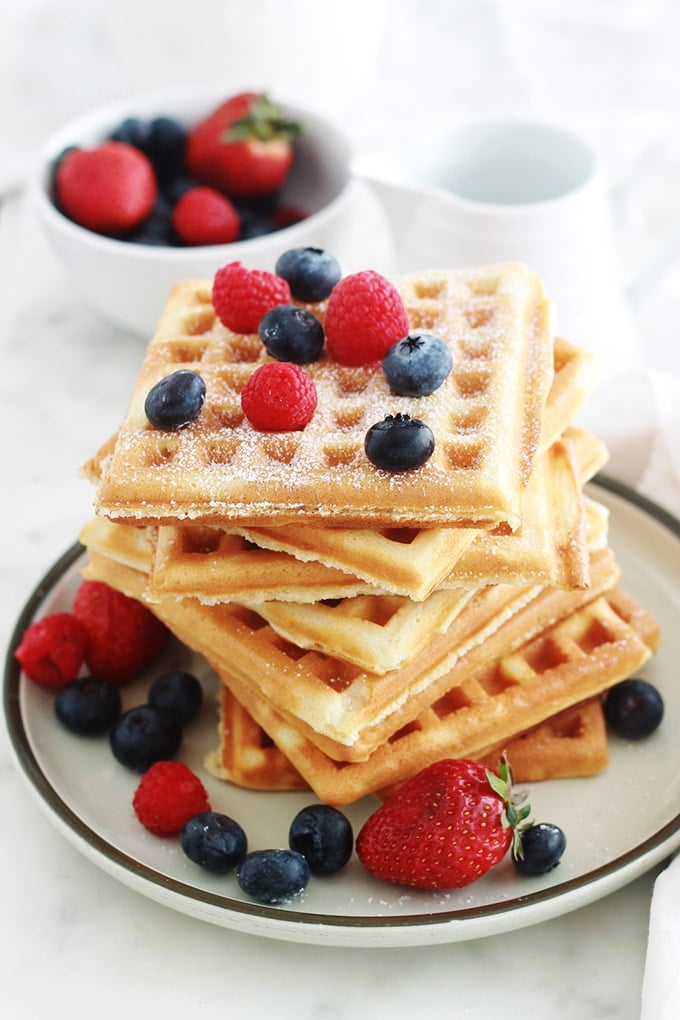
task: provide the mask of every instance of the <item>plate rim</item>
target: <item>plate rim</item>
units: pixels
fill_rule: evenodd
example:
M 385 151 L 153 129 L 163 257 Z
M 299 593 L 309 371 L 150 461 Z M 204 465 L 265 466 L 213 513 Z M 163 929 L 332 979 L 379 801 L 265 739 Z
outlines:
M 29 744 L 20 701 L 21 670 L 14 653 L 27 626 L 38 612 L 55 585 L 84 554 L 85 547 L 77 540 L 49 567 L 24 604 L 11 635 L 5 661 L 3 691 L 4 715 L 14 758 L 37 799 L 59 831 L 104 870 L 120 881 L 125 881 L 143 895 L 186 913 L 225 927 L 273 937 L 304 941 L 326 932 L 330 940 L 343 934 L 354 938 L 365 935 L 364 945 L 410 945 L 420 943 L 420 938 L 400 939 L 400 933 L 440 935 L 443 942 L 478 937 L 508 930 L 505 921 L 509 915 L 519 915 L 518 928 L 567 913 L 610 893 L 662 862 L 680 843 L 680 806 L 675 816 L 650 836 L 607 863 L 565 881 L 503 901 L 446 911 L 393 915 L 386 914 L 328 915 L 245 901 L 191 885 L 159 871 L 112 844 L 73 811 L 54 788 Z M 589 483 L 638 508 L 680 540 L 680 520 L 662 506 L 620 481 L 600 473 Z M 470 932 L 461 935 L 461 926 L 470 928 Z

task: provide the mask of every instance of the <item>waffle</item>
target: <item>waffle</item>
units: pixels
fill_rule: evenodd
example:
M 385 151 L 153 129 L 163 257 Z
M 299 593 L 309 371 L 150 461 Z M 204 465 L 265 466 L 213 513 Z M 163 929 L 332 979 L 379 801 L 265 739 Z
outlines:
M 405 528 L 382 529 L 318 528 L 296 525 L 281 528 L 274 524 L 248 529 L 195 529 L 190 525 L 170 525 L 159 527 L 148 595 L 193 595 L 207 602 L 227 600 L 258 602 L 271 599 L 306 602 L 329 598 L 342 598 L 371 591 L 399 594 L 418 600 L 426 597 L 445 577 L 478 533 L 478 529 L 448 528 L 409 529 Z M 541 447 L 546 450 L 567 428 L 566 436 L 575 444 L 582 482 L 591 477 L 604 463 L 607 451 L 594 437 L 567 426 L 585 398 L 590 385 L 592 356 L 558 338 L 554 348 L 555 372 L 546 407 Z M 573 549 L 553 545 L 550 562 L 543 564 L 540 580 L 568 583 L 569 563 L 573 574 Z M 113 436 L 85 466 L 85 475 L 96 484 L 101 480 L 101 466 L 116 444 Z M 331 569 L 302 570 L 289 560 L 250 555 L 254 548 L 286 553 L 305 563 L 322 564 Z M 552 534 L 552 528 L 542 528 L 543 537 Z M 570 556 L 566 567 L 562 565 L 567 552 Z
M 332 604 L 318 604 L 313 607 L 318 651 L 325 652 L 332 649 L 335 656 L 371 672 L 384 673 L 415 657 L 436 635 L 445 632 L 475 594 L 475 589 L 459 587 L 434 593 L 421 604 L 401 596 L 373 595 L 351 597 Z M 94 518 L 81 529 L 80 539 L 91 551 L 147 574 L 153 559 L 151 539 L 139 544 L 140 555 L 133 564 L 128 556 L 129 532 L 147 533 L 154 529 L 132 528 L 111 522 L 103 518 Z M 149 598 L 148 583 L 142 591 L 143 600 L 152 605 L 160 600 L 155 593 Z M 270 603 L 257 607 L 258 612 L 264 612 L 284 604 Z M 297 619 L 303 624 L 305 605 L 297 605 Z
M 124 566 L 143 573 L 148 573 L 153 561 L 155 541 L 155 529 L 144 527 L 122 527 L 114 524 L 103 518 L 93 518 L 82 527 L 79 536 L 80 542 L 89 549 L 104 556 L 110 557 Z
M 510 763 L 515 780 L 519 782 L 535 782 L 560 778 L 583 777 L 597 774 L 605 769 L 609 759 L 606 723 L 600 697 L 594 697 L 562 711 L 507 742 L 502 746 L 479 759 L 490 768 L 497 768 L 500 753 L 504 751 Z
M 148 593 L 151 600 L 166 595 L 198 597 L 202 602 L 239 601 L 265 605 L 259 610 L 279 630 L 290 627 L 299 607 L 280 603 L 311 603 L 363 594 L 386 592 L 422 601 L 438 586 L 478 585 L 491 583 L 554 584 L 566 587 L 580 587 L 588 584 L 588 560 L 585 540 L 581 484 L 606 457 L 605 447 L 589 433 L 569 428 L 564 439 L 559 439 L 538 458 L 525 494 L 523 524 L 518 531 L 500 535 L 474 528 L 390 529 L 332 529 L 297 526 L 226 530 L 188 525 L 160 526 Z M 308 646 L 316 639 L 305 624 L 292 639 Z M 304 620 L 325 610 L 318 606 L 301 610 Z
M 308 785 L 300 774 L 275 745 L 271 739 L 227 688 L 222 684 L 219 696 L 219 722 L 218 731 L 220 743 L 219 751 L 206 755 L 205 765 L 209 772 L 223 780 L 248 789 L 275 791 L 309 789 Z
M 553 364 L 554 374 L 546 404 L 540 449 L 547 449 L 574 421 L 593 389 L 596 381 L 596 359 L 592 353 L 570 343 L 562 337 L 555 337 L 553 352 Z
M 424 706 L 459 682 L 470 671 L 470 662 L 482 664 L 492 657 L 517 646 L 616 583 L 620 573 L 609 548 L 593 556 L 591 589 L 566 591 L 550 587 L 489 586 L 477 592 L 444 633 L 435 635 L 416 657 L 397 670 L 380 675 L 363 671 L 355 665 L 312 650 L 304 650 L 280 637 L 263 618 L 247 608 L 233 604 L 206 607 L 194 600 L 163 599 L 152 608 L 185 644 L 201 654 L 222 673 L 226 671 L 248 688 L 252 700 L 270 700 L 276 711 L 295 721 L 314 742 L 339 759 L 359 760 L 368 756 L 399 727 L 414 719 Z M 90 549 L 90 560 L 84 575 L 106 582 L 142 600 L 147 576 Z M 235 695 L 259 718 L 238 690 Z
M 492 747 L 505 746 L 522 731 L 595 695 L 639 669 L 651 657 L 659 637 L 655 621 L 618 589 L 598 598 L 514 652 L 488 663 L 458 689 L 424 710 L 415 721 L 378 748 L 367 761 L 355 763 L 338 762 L 322 752 L 300 729 L 278 712 L 269 701 L 257 696 L 232 673 L 221 672 L 221 678 L 307 781 L 320 800 L 340 806 L 389 788 L 442 757 L 471 757 L 484 759 Z
M 522 783 L 593 775 L 603 770 L 608 762 L 607 731 L 600 699 L 596 697 L 564 711 L 532 728 L 480 760 L 490 768 L 497 768 L 501 751 L 506 753 L 511 766 L 515 782 Z M 308 789 L 309 785 L 223 682 L 218 695 L 219 703 L 218 748 L 205 756 L 204 763 L 207 770 L 217 778 L 249 789 L 275 791 Z M 390 789 L 380 790 L 380 796 L 388 795 Z
M 376 592 L 375 586 L 363 579 L 317 561 L 304 562 L 292 556 L 257 546 L 241 535 L 229 533 L 220 528 L 208 526 L 175 526 L 164 525 L 156 529 L 156 541 L 146 597 L 152 602 L 166 595 L 181 597 L 194 597 L 207 604 L 234 601 L 256 604 L 273 599 L 283 602 L 313 603 L 328 598 L 347 598 Z
M 397 282 L 413 329 L 431 329 L 449 344 L 455 362 L 447 380 L 433 395 L 418 398 L 394 397 L 378 367 L 342 367 L 327 354 L 306 368 L 315 381 L 319 402 L 313 419 L 302 432 L 258 433 L 243 418 L 239 394 L 245 382 L 267 355 L 258 335 L 237 335 L 224 328 L 213 313 L 210 281 L 186 281 L 173 287 L 157 332 L 148 347 L 129 410 L 106 459 L 96 501 L 98 512 L 113 519 L 146 524 L 200 523 L 254 525 L 276 518 L 278 524 L 299 523 L 357 527 L 460 525 L 519 527 L 523 496 L 541 438 L 546 401 L 554 372 L 553 340 L 549 302 L 537 277 L 519 263 L 464 270 L 441 270 L 405 277 Z M 435 452 L 421 469 L 394 474 L 374 468 L 366 458 L 363 443 L 368 428 L 387 414 L 405 413 L 425 420 L 435 435 Z M 178 368 L 195 369 L 206 381 L 207 395 L 199 418 L 184 429 L 167 433 L 149 426 L 143 405 L 151 385 Z M 323 320 L 324 306 L 313 307 Z
M 586 518 L 568 454 L 559 442 L 551 449 L 551 477 L 559 482 L 553 486 L 551 513 L 543 509 L 543 516 L 530 527 L 523 526 L 520 532 L 499 536 L 482 533 L 458 560 L 442 587 L 420 602 L 395 596 L 369 596 L 309 604 L 265 602 L 255 609 L 281 637 L 302 648 L 313 649 L 354 663 L 370 672 L 384 673 L 408 662 L 439 633 L 447 630 L 460 612 L 466 620 L 482 607 L 510 598 L 515 607 L 532 598 L 537 586 L 555 585 L 557 579 L 551 574 L 545 576 L 545 562 L 560 563 L 566 570 L 560 575 L 561 587 L 570 589 L 590 587 L 590 560 L 587 549 Z M 471 605 L 473 611 L 465 617 L 464 606 Z M 595 542 L 599 542 L 600 532 L 595 523 Z
M 318 528 L 295 524 L 283 528 L 272 522 L 249 528 L 230 528 L 260 547 L 288 553 L 304 561 L 318 561 L 360 577 L 374 584 L 377 589 L 421 599 L 440 583 L 475 537 L 475 531 L 470 529 L 435 528 L 422 530 Z M 565 433 L 575 443 L 582 483 L 588 480 L 606 463 L 607 453 L 603 443 L 593 436 L 570 426 L 592 386 L 594 359 L 589 353 L 557 337 L 554 346 L 554 375 L 547 401 L 540 449 L 546 451 Z

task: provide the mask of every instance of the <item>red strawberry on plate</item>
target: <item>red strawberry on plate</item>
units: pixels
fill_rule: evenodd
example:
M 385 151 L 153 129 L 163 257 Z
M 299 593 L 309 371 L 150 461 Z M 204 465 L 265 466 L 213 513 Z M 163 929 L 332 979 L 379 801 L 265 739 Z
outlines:
M 418 888 L 438 890 L 462 887 L 479 878 L 501 861 L 514 841 L 517 853 L 521 824 L 531 811 L 528 805 L 518 809 L 512 805 L 508 765 L 503 761 L 498 773 L 493 773 L 478 763 L 467 759 L 445 759 L 427 767 L 407 781 L 363 824 L 356 841 L 357 855 L 366 868 L 377 877 L 395 883 Z
M 140 602 L 99 581 L 85 580 L 81 584 L 74 598 L 73 614 L 83 625 L 86 631 L 85 661 L 91 674 L 117 685 L 122 685 L 132 680 L 152 662 L 163 646 L 168 635 L 166 627 Z
M 90 149 L 71 148 L 60 160 L 56 171 L 54 184 L 59 207 L 71 219 L 79 225 L 98 233 L 113 236 L 122 236 L 143 222 L 153 209 L 157 198 L 157 182 L 151 163 L 143 153 L 131 145 L 110 140 Z
M 294 158 L 293 140 L 299 131 L 299 126 L 287 118 L 282 110 L 263 94 L 246 92 L 233 96 L 222 104 L 188 133 L 186 154 L 187 170 L 196 181 L 217 188 L 232 199 L 250 200 L 270 195 L 280 189 L 289 174 Z

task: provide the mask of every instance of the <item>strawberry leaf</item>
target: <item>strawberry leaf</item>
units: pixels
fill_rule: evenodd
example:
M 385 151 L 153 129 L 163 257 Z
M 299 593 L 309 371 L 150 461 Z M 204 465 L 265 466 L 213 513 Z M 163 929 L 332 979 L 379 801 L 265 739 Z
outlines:
M 531 807 L 527 801 L 528 791 L 515 792 L 512 785 L 512 774 L 509 762 L 503 753 L 497 774 L 487 769 L 486 776 L 492 790 L 504 800 L 504 806 L 501 818 L 501 824 L 504 829 L 512 829 L 512 851 L 513 857 L 523 859 L 523 852 L 521 834 L 530 824 L 527 820 L 531 812 Z
M 494 792 L 507 801 L 510 795 L 510 788 L 506 780 L 492 771 L 487 770 L 486 775 L 489 784 Z
M 277 106 L 265 95 L 260 95 L 253 99 L 247 115 L 232 122 L 229 126 L 224 136 L 225 142 L 235 142 L 256 139 L 262 141 L 290 141 L 299 133 L 301 129 L 298 123 L 284 117 L 281 109 Z

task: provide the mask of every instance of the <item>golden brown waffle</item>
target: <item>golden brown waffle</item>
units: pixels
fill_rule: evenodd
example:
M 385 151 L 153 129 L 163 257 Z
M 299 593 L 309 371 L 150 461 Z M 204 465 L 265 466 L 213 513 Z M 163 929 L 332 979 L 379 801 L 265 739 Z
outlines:
M 275 791 L 308 789 L 307 783 L 276 746 L 271 739 L 227 688 L 222 684 L 219 696 L 219 749 L 205 756 L 205 767 L 218 778 L 249 789 Z
M 155 529 L 146 527 L 124 527 L 114 524 L 103 518 L 93 518 L 82 527 L 79 538 L 82 544 L 91 550 L 110 557 L 125 566 L 146 573 L 150 570 L 153 561 L 155 541 Z
M 221 677 L 307 781 L 320 800 L 341 806 L 392 786 L 442 757 L 484 757 L 491 747 L 506 743 L 526 728 L 591 697 L 639 669 L 648 660 L 656 646 L 659 631 L 651 618 L 619 590 L 593 601 L 513 653 L 489 663 L 453 693 L 434 703 L 364 762 L 352 763 L 338 762 L 322 752 L 303 732 L 262 697 L 253 697 L 252 691 L 231 673 L 221 672 Z
M 479 529 L 449 528 L 410 529 L 402 528 L 381 529 L 319 528 L 297 525 L 280 528 L 274 524 L 250 529 L 196 530 L 190 525 L 160 526 L 148 592 L 150 597 L 167 594 L 193 595 L 207 602 L 229 600 L 257 602 L 273 599 L 305 602 L 328 598 L 340 598 L 371 591 L 405 595 L 420 601 L 441 582 L 478 533 Z M 606 460 L 606 448 L 591 435 L 568 426 L 590 387 L 592 356 L 558 338 L 555 342 L 555 372 L 546 407 L 542 448 L 547 448 L 566 430 L 566 437 L 574 444 L 582 483 L 593 475 Z M 541 574 L 533 579 L 549 583 L 578 583 L 572 548 L 553 544 L 550 560 L 542 565 Z M 114 448 L 115 436 L 86 465 L 86 476 L 97 483 L 101 477 L 101 465 Z M 303 563 L 322 564 L 332 569 L 303 570 L 288 560 L 251 555 L 253 548 L 287 553 Z M 544 548 L 553 527 L 542 527 L 540 549 Z M 524 517 L 537 513 L 527 510 L 525 497 Z M 535 479 L 529 485 L 536 490 Z
M 424 530 L 324 528 L 295 524 L 282 528 L 274 521 L 256 527 L 227 529 L 238 533 L 260 547 L 288 553 L 304 561 L 318 561 L 371 582 L 379 590 L 406 595 L 421 600 L 449 574 L 463 552 L 467 550 L 478 529 L 429 528 Z M 586 398 L 592 384 L 594 359 L 590 354 L 557 337 L 554 347 L 554 375 L 546 406 L 541 450 L 546 451 L 563 435 L 573 443 L 582 485 L 606 463 L 607 451 L 603 443 L 591 434 L 571 426 L 574 417 Z M 556 553 L 553 548 L 538 580 L 548 583 L 568 583 L 569 568 L 564 566 L 565 552 Z M 541 497 L 535 485 L 533 507 L 524 506 L 523 518 L 537 519 L 535 530 L 542 528 L 541 547 L 543 551 L 553 527 L 545 528 L 545 511 L 537 503 Z M 477 563 L 475 573 L 482 573 Z
M 609 759 L 607 729 L 600 697 L 595 697 L 560 712 L 522 734 L 512 739 L 479 760 L 491 768 L 497 768 L 500 753 L 505 751 L 515 780 L 519 782 L 532 782 L 571 777 L 583 777 L 597 774 L 606 768 Z
M 342 367 L 327 354 L 306 368 L 318 387 L 318 409 L 304 431 L 277 434 L 254 431 L 242 414 L 239 392 L 256 367 L 268 358 L 258 336 L 232 334 L 214 317 L 210 281 L 188 281 L 174 286 L 156 334 L 149 345 L 130 406 L 110 456 L 104 462 L 96 509 L 113 519 L 152 524 L 184 522 L 253 525 L 276 518 L 278 524 L 305 522 L 341 526 L 505 525 L 515 530 L 521 522 L 522 497 L 541 438 L 546 400 L 553 375 L 553 339 L 549 304 L 539 279 L 521 264 L 509 264 L 468 270 L 436 271 L 405 277 L 398 283 L 413 329 L 431 328 L 449 344 L 455 364 L 447 380 L 432 396 L 416 398 L 394 397 L 378 367 L 360 368 Z M 432 457 L 420 469 L 397 474 L 373 468 L 362 448 L 367 429 L 388 414 L 405 413 L 425 420 L 434 433 L 436 445 Z M 150 427 L 144 412 L 145 395 L 159 379 L 180 368 L 196 369 L 206 381 L 207 395 L 199 418 L 184 429 L 167 432 Z M 315 309 L 323 319 L 323 305 Z
M 265 536 L 257 529 L 203 529 L 213 533 L 203 545 L 192 540 L 196 525 L 165 525 L 158 528 L 158 540 L 148 590 L 152 597 L 174 594 L 180 597 L 193 596 L 206 603 L 237 600 L 248 601 L 252 604 L 273 601 L 309 602 L 346 597 L 351 594 L 384 592 L 420 600 L 428 596 L 462 552 L 474 540 L 479 528 L 383 529 L 308 528 L 301 526 L 265 529 Z M 268 553 L 270 571 L 252 571 L 259 553 Z M 304 552 L 305 535 L 318 550 L 313 557 Z M 318 549 L 335 549 L 335 554 L 325 557 Z
M 187 525 L 160 526 L 147 596 L 152 600 L 167 595 L 195 597 L 207 604 L 223 601 L 239 601 L 255 604 L 276 629 L 307 647 L 319 641 L 313 617 L 326 615 L 323 606 L 300 607 L 301 623 L 297 626 L 298 604 L 384 592 L 423 601 L 437 586 L 479 585 L 492 583 L 553 584 L 571 588 L 588 584 L 588 561 L 581 484 L 606 458 L 606 447 L 589 433 L 572 428 L 539 456 L 525 493 L 523 525 L 516 532 L 499 535 L 479 529 L 441 528 L 410 530 L 331 529 L 296 526 L 228 530 Z
M 554 343 L 554 374 L 546 405 L 540 448 L 545 450 L 573 423 L 594 387 L 597 373 L 595 357 L 592 353 L 574 345 L 563 338 L 557 337 Z
M 222 672 L 227 671 L 249 689 L 252 700 L 269 699 L 277 711 L 294 720 L 316 744 L 339 759 L 356 760 L 366 758 L 399 727 L 413 719 L 424 707 L 467 676 L 473 663 L 482 665 L 493 656 L 514 648 L 618 582 L 619 572 L 610 549 L 595 554 L 591 567 L 592 589 L 568 591 L 547 587 L 522 588 L 512 585 L 490 586 L 476 593 L 443 634 L 437 634 L 410 663 L 382 675 L 367 672 L 352 664 L 312 650 L 304 650 L 283 639 L 255 612 L 234 604 L 203 606 L 195 600 L 164 599 L 152 607 L 183 642 L 203 656 Z M 104 581 L 142 600 L 147 577 L 91 550 L 85 575 Z M 258 717 L 251 704 L 236 690 L 237 697 Z
M 548 512 L 530 527 L 523 526 L 519 533 L 498 536 L 482 533 L 461 557 L 442 586 L 420 603 L 394 596 L 369 596 L 309 604 L 282 602 L 266 602 L 257 606 L 257 611 L 279 635 L 299 647 L 317 650 L 354 663 L 370 672 L 383 673 L 409 661 L 439 633 L 447 629 L 460 612 L 465 620 L 496 600 L 510 596 L 515 607 L 532 597 L 533 585 L 555 585 L 555 576 L 545 577 L 545 564 L 559 562 L 573 572 L 560 574 L 561 586 L 570 589 L 590 587 L 590 561 L 587 544 L 586 521 L 581 502 L 581 492 L 561 443 L 556 443 L 550 452 L 554 461 L 552 478 L 557 479 Z M 593 516 L 590 539 L 599 546 L 601 534 L 597 525 L 604 527 L 607 522 Z M 496 591 L 488 591 L 489 584 L 495 586 Z M 449 601 L 452 594 L 461 601 Z M 466 605 L 472 608 L 465 614 Z
M 475 594 L 475 589 L 455 588 L 434 593 L 421 604 L 401 596 L 356 596 L 331 604 L 295 605 L 295 619 L 301 631 L 304 624 L 304 609 L 311 609 L 315 627 L 306 647 L 317 638 L 316 648 L 323 652 L 331 649 L 334 656 L 372 672 L 384 673 L 412 659 L 438 634 L 446 630 Z M 93 552 L 148 574 L 153 559 L 152 542 L 148 539 L 137 547 L 138 555 L 134 563 L 128 555 L 130 531 L 146 535 L 154 529 L 133 528 L 111 522 L 103 518 L 94 518 L 81 530 L 80 541 Z M 152 605 L 160 600 L 156 592 L 150 596 L 148 584 L 143 591 L 143 599 Z M 258 612 L 273 611 L 284 603 L 268 603 L 257 607 Z M 305 565 L 313 575 L 316 565 Z
M 193 597 L 206 604 L 233 601 L 255 604 L 274 599 L 283 602 L 312 603 L 329 598 L 347 598 L 376 592 L 375 586 L 340 569 L 331 567 L 317 561 L 304 562 L 289 555 L 259 547 L 241 535 L 229 533 L 217 527 L 165 525 L 155 529 L 157 535 L 146 597 L 152 602 L 163 596 Z
M 504 750 L 511 765 L 515 782 L 524 783 L 572 777 L 586 777 L 602 771 L 608 763 L 608 746 L 606 726 L 600 698 L 593 698 L 560 713 L 508 742 L 503 746 L 480 760 L 490 768 L 497 768 L 500 754 Z M 204 765 L 211 774 L 222 780 L 250 789 L 273 791 L 308 789 L 308 784 L 263 729 L 258 725 L 225 684 L 221 684 L 218 699 L 219 722 L 218 727 L 219 747 L 205 756 Z M 389 794 L 390 789 L 378 791 L 381 797 Z
M 443 659 L 431 664 L 425 654 L 400 668 L 380 677 L 375 674 L 363 674 L 371 682 L 371 699 L 361 712 L 349 712 L 345 724 L 352 720 L 354 727 L 349 737 L 330 732 L 330 727 L 309 724 L 309 712 L 290 711 L 281 692 L 275 691 L 273 701 L 276 708 L 303 731 L 320 749 L 337 761 L 365 761 L 382 745 L 390 741 L 396 732 L 409 725 L 425 707 L 461 685 L 470 674 L 497 656 L 508 653 L 590 602 L 602 592 L 610 590 L 620 577 L 614 558 L 608 550 L 594 556 L 593 585 L 589 590 L 565 591 L 551 587 L 522 588 L 511 585 L 489 586 L 479 591 L 443 636 Z M 211 658 L 212 665 L 231 673 L 232 667 L 221 654 L 216 664 Z M 210 658 L 214 649 L 210 649 L 206 653 Z M 269 698 L 269 684 L 264 695 Z

